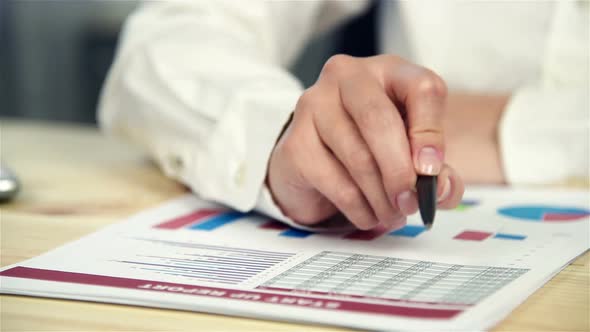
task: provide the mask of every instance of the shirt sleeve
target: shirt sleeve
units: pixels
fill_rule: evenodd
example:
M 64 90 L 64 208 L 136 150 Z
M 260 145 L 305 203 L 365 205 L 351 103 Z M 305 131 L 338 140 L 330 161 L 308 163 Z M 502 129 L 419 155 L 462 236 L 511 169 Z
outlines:
M 581 179 L 588 181 L 590 143 L 590 105 L 589 34 L 589 14 L 588 2 L 570 2 L 558 2 L 547 40 L 546 53 L 544 57 L 542 75 L 538 81 L 518 89 L 513 95 L 506 108 L 500 124 L 499 138 L 505 174 L 510 184 L 553 183 Z
M 282 215 L 270 197 L 263 194 L 267 165 L 272 150 L 302 91 L 301 84 L 285 69 L 316 30 L 316 20 L 325 10 L 323 1 L 248 1 L 247 6 L 241 1 L 195 1 L 156 2 L 143 5 L 126 21 L 115 59 L 102 92 L 99 107 L 99 123 L 106 132 L 122 137 L 146 149 L 168 176 L 184 183 L 202 198 L 218 202 L 242 211 L 256 208 L 289 223 L 294 224 Z M 333 23 L 359 11 L 365 6 L 364 2 L 353 2 L 342 7 Z

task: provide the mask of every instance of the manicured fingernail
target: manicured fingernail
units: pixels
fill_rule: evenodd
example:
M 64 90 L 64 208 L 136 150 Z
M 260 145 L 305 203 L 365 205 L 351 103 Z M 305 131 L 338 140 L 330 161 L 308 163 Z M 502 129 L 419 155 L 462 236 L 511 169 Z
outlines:
M 451 183 L 449 178 L 447 178 L 444 184 L 442 192 L 437 200 L 437 202 L 441 202 L 448 198 L 451 192 Z
M 441 156 L 435 148 L 431 147 L 425 147 L 420 150 L 418 157 L 418 168 L 420 173 L 426 175 L 437 175 L 441 172 L 442 164 Z
M 403 214 L 407 216 L 412 214 L 416 212 L 417 208 L 417 202 L 415 198 L 413 196 L 411 191 L 405 191 L 401 193 L 396 197 L 396 200 L 398 207 Z

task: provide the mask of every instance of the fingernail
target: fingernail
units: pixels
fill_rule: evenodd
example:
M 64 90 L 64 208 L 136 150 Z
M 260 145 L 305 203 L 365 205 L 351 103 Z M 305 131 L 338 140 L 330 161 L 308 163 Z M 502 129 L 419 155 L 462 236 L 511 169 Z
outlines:
M 451 192 L 451 183 L 449 178 L 447 178 L 444 184 L 443 189 L 441 194 L 437 200 L 437 202 L 441 202 L 448 198 Z
M 412 214 L 416 212 L 417 208 L 417 203 L 413 196 L 411 191 L 405 191 L 397 195 L 396 200 L 398 207 L 403 214 L 407 216 Z
M 431 147 L 425 147 L 420 150 L 418 157 L 418 168 L 420 173 L 426 175 L 437 175 L 441 172 L 442 162 L 441 157 L 435 148 Z

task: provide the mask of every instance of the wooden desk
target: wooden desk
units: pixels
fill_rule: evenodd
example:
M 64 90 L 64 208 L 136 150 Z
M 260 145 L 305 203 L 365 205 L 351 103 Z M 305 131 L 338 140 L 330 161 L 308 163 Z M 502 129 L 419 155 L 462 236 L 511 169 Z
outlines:
M 90 233 L 110 223 L 184 193 L 185 189 L 180 185 L 167 179 L 135 149 L 103 137 L 96 129 L 60 124 L 35 124 L 3 120 L 0 126 L 1 156 L 20 176 L 24 189 L 15 201 L 1 206 L 1 266 L 12 264 L 43 253 L 60 245 Z M 15 296 L 0 296 L 0 331 L 79 331 L 112 330 L 121 331 L 204 330 L 293 331 L 303 329 L 301 325 L 205 314 L 124 306 Z M 586 331 L 590 329 L 589 305 L 590 259 L 588 251 L 516 309 L 496 330 L 509 331 L 538 331 L 543 330 Z M 327 327 L 305 326 L 319 331 L 342 330 Z

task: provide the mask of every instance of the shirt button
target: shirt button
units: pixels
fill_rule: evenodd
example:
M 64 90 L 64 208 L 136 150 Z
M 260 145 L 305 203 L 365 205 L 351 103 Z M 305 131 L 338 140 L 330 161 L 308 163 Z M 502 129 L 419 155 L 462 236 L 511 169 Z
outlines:
M 234 184 L 239 187 L 243 187 L 245 183 L 246 177 L 246 168 L 244 163 L 239 163 L 236 168 L 233 176 Z

